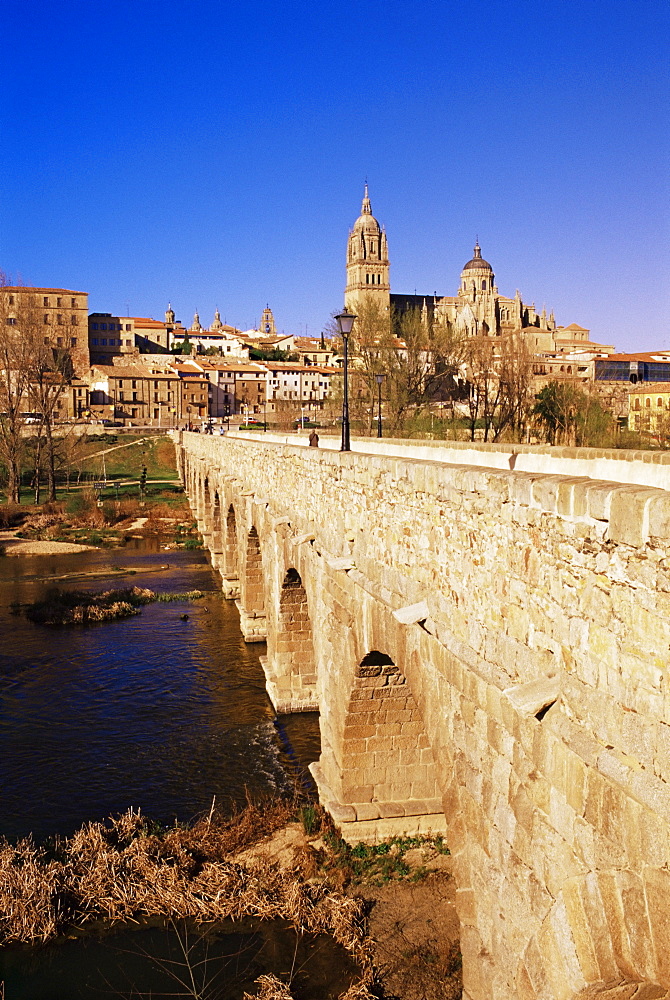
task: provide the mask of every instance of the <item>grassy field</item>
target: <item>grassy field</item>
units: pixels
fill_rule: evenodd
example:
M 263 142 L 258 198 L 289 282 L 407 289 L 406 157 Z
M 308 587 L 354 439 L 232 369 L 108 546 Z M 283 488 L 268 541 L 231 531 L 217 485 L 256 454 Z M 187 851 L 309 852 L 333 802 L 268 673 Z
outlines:
M 174 446 L 169 438 L 162 436 L 147 437 L 126 435 L 118 436 L 111 432 L 87 437 L 78 445 L 70 463 L 70 478 L 71 482 L 80 472 L 82 479 L 102 479 L 105 472 L 107 480 L 139 479 L 143 467 L 147 467 L 147 480 L 173 480 L 178 478 Z

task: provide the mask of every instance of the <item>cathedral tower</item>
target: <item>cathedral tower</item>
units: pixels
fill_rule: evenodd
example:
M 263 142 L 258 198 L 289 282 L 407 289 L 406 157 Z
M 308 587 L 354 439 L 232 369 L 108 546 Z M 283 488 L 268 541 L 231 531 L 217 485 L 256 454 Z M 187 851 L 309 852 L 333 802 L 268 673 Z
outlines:
M 389 262 L 386 234 L 372 214 L 367 184 L 366 182 L 360 215 L 349 235 L 347 249 L 347 281 L 345 291 L 345 307 L 356 313 L 363 301 L 377 302 L 387 311 L 390 305 Z

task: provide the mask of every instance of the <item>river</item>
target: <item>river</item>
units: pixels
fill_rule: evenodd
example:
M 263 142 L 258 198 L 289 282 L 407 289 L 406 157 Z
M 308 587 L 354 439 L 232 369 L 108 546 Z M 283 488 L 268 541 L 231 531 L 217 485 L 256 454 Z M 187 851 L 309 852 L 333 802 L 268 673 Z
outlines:
M 162 552 L 157 539 L 137 540 L 118 550 L 96 550 L 71 555 L 0 558 L 0 834 L 13 839 L 32 833 L 40 842 L 57 833 L 69 835 L 85 821 L 103 819 L 132 807 L 161 822 L 187 821 L 210 809 L 213 799 L 226 812 L 245 802 L 246 797 L 291 790 L 319 751 L 318 717 L 314 712 L 277 719 L 266 694 L 260 659 L 264 644 L 244 644 L 234 603 L 222 600 L 219 581 L 202 550 Z M 197 994 L 239 1000 L 245 990 L 256 993 L 255 977 L 270 970 L 282 976 L 299 1000 L 336 1000 L 356 973 L 352 959 L 330 938 L 302 935 L 278 921 L 206 926 L 204 930 L 182 923 L 174 930 L 150 921 L 105 933 L 104 927 L 75 940 L 62 938 L 46 946 L 16 946 L 0 950 L 0 993 L 8 1000 L 85 1000 L 105 996 L 165 998 L 183 994 L 177 981 L 196 968 L 211 985 Z M 101 590 L 135 584 L 163 593 L 207 592 L 199 602 L 151 603 L 133 618 L 86 627 L 47 628 L 31 623 L 16 606 L 38 600 L 54 585 L 70 589 Z M 187 967 L 182 955 L 185 940 L 193 949 Z M 119 577 L 116 566 L 137 572 Z
M 0 834 L 12 839 L 31 833 L 40 841 L 55 833 L 69 834 L 88 819 L 103 819 L 133 806 L 159 821 L 188 820 L 210 808 L 213 798 L 225 811 L 244 802 L 248 790 L 251 795 L 291 789 L 297 769 L 302 769 L 319 755 L 318 717 L 311 713 L 277 719 L 266 694 L 259 658 L 265 646 L 244 644 L 234 603 L 221 600 L 218 578 L 202 550 L 162 552 L 157 539 L 137 540 L 118 550 L 97 550 L 57 556 L 29 556 L 0 559 Z M 47 628 L 33 624 L 11 607 L 39 599 L 59 577 L 72 574 L 97 574 L 55 582 L 62 587 L 95 590 L 139 584 L 160 592 L 206 591 L 205 599 L 190 603 L 156 603 L 145 606 L 139 616 L 88 627 Z M 137 570 L 137 575 L 115 576 L 114 567 Z

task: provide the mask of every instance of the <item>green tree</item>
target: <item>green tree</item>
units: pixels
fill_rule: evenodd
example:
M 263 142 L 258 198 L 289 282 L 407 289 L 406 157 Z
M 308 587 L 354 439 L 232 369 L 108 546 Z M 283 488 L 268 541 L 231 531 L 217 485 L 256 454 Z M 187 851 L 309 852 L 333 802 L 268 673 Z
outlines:
M 576 445 L 577 441 L 577 429 L 581 413 L 586 409 L 586 395 L 573 383 L 553 380 L 546 385 L 536 397 L 533 413 L 548 442 L 552 444 Z

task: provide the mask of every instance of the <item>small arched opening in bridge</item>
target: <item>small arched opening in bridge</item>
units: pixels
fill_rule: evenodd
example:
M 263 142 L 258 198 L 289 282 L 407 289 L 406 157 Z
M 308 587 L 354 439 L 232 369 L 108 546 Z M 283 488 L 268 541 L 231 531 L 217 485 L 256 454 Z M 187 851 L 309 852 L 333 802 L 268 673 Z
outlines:
M 213 554 L 220 554 L 222 551 L 222 530 L 221 507 L 220 499 L 218 491 L 215 491 L 211 513 L 211 524 L 212 528 L 211 545 L 211 550 Z
M 356 810 L 364 818 L 367 811 L 372 819 L 376 804 L 385 806 L 378 815 L 405 817 L 443 813 L 434 758 L 419 709 L 403 673 L 388 655 L 378 650 L 371 650 L 361 661 L 356 670 L 344 724 L 341 759 L 341 777 L 343 802 L 357 806 L 370 803 L 372 808 Z
M 260 543 L 256 527 L 252 526 L 247 535 L 243 588 L 241 595 L 244 609 L 247 614 L 265 615 L 264 581 Z
M 238 554 L 237 531 L 236 516 L 234 507 L 231 503 L 226 514 L 225 535 L 223 542 L 223 553 L 224 557 L 223 566 L 223 574 L 226 579 L 235 580 L 238 578 Z
M 279 597 L 279 610 L 275 629 L 268 628 L 268 667 L 271 674 L 269 678 L 272 688 L 271 696 L 277 712 L 291 712 L 316 709 L 318 705 L 316 695 L 316 665 L 307 595 L 299 573 L 295 568 L 289 568 L 284 576 Z

